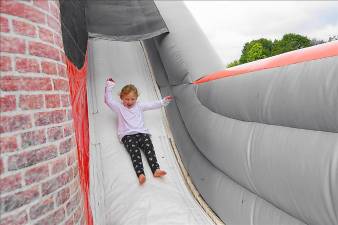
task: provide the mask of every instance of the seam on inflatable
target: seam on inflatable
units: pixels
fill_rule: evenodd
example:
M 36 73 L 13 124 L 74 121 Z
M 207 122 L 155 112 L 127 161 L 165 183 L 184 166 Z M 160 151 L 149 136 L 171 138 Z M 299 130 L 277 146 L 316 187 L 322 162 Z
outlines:
M 252 171 L 251 160 L 251 155 L 252 145 L 254 137 L 254 134 L 256 129 L 256 125 L 254 125 L 251 130 L 249 136 L 249 138 L 247 146 L 246 156 L 247 164 L 245 168 L 247 173 L 247 177 L 252 189 L 254 190 L 256 194 L 260 196 L 260 193 L 258 193 L 257 189 L 251 177 L 251 175 L 250 171 Z

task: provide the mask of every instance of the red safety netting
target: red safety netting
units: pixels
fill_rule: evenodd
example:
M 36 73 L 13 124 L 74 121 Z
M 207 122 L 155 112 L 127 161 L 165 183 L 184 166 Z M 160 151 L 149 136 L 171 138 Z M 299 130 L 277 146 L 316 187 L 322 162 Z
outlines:
M 193 84 L 198 84 L 226 77 L 238 75 L 251 72 L 272 68 L 284 66 L 317 59 L 328 57 L 337 56 L 338 54 L 338 41 L 333 41 L 335 42 L 331 42 L 311 47 L 289 52 L 279 55 L 268 58 L 263 59 L 237 66 L 221 71 L 210 74 L 203 77 L 193 82 Z
M 80 70 L 67 58 L 67 70 L 68 74 L 70 91 L 72 111 L 77 146 L 78 166 L 81 186 L 83 194 L 84 200 L 84 207 L 85 217 L 88 225 L 92 225 L 93 223 L 92 213 L 91 211 L 89 199 L 89 130 L 88 115 L 87 92 L 86 85 L 87 63 L 87 56 L 83 66 Z

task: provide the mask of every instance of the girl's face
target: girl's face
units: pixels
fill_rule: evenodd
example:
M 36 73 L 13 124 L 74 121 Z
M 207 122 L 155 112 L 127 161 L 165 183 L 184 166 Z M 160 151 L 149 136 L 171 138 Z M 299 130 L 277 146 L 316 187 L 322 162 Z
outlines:
M 123 95 L 121 99 L 123 103 L 124 106 L 128 108 L 132 108 L 135 105 L 137 98 L 136 94 L 132 91 L 127 94 Z

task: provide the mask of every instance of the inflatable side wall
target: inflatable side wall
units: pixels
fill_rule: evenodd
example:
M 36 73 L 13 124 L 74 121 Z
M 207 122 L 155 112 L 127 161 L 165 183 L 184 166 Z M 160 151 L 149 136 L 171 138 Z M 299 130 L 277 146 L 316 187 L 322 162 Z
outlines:
M 177 2 L 156 2 L 158 8 L 165 21 L 170 33 L 145 41 L 144 45 L 154 73 L 163 95 L 174 94 L 176 104 L 169 105 L 167 111 L 172 131 L 183 161 L 194 183 L 205 200 L 220 218 L 227 224 L 338 224 L 338 100 L 338 57 L 330 57 L 221 79 L 198 85 L 188 84 L 202 76 L 224 68 L 183 3 Z

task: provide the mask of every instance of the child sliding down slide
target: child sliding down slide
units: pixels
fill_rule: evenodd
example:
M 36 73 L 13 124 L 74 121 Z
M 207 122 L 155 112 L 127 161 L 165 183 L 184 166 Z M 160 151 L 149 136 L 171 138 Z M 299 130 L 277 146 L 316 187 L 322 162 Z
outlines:
M 154 177 L 161 177 L 167 174 L 165 171 L 160 169 L 155 153 L 148 129 L 144 125 L 144 120 L 143 111 L 155 109 L 168 105 L 172 101 L 173 97 L 169 96 L 164 97 L 162 100 L 144 103 L 137 102 L 138 94 L 138 90 L 134 85 L 130 84 L 123 87 L 120 93 L 120 98 L 122 102 L 114 100 L 113 101 L 112 90 L 115 85 L 115 81 L 111 78 L 108 78 L 106 82 L 105 91 L 105 103 L 117 114 L 118 120 L 118 127 L 117 132 L 119 139 L 124 145 L 130 156 L 137 176 L 140 184 L 142 185 L 146 179 L 142 162 L 140 149 L 144 152 Z

